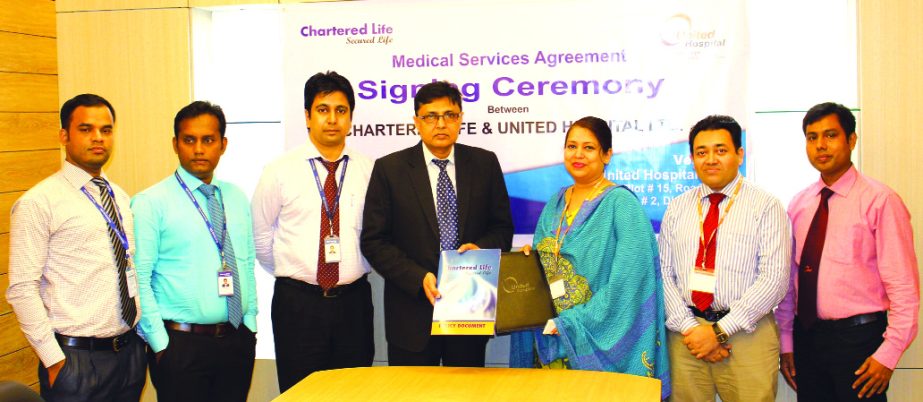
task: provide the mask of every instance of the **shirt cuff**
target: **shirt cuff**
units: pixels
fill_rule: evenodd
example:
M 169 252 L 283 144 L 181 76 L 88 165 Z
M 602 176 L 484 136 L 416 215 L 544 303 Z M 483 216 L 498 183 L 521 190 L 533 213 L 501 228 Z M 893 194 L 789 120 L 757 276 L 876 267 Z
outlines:
M 785 330 L 780 328 L 780 353 L 793 353 L 793 332 L 790 330 Z
M 731 316 L 726 316 L 718 321 L 718 324 L 725 333 L 729 336 L 731 336 L 743 329 L 742 326 L 738 325 L 736 321 Z
M 37 345 L 35 348 L 38 355 L 43 365 L 47 368 L 65 359 L 65 356 L 62 349 L 55 338 L 52 336 L 53 342 L 47 342 L 42 345 Z
M 681 334 L 685 334 L 690 329 L 699 325 L 700 325 L 697 320 L 693 317 L 690 317 L 683 321 L 680 326 L 681 330 Z
M 903 349 L 891 343 L 886 339 L 872 356 L 878 362 L 892 370 L 896 368 L 898 362 L 904 351 Z
M 146 333 L 144 337 L 147 341 L 152 350 L 156 353 L 158 353 L 166 349 L 169 343 L 169 336 L 165 330 L 156 330 L 151 333 Z
M 257 316 L 248 314 L 243 316 L 243 324 L 247 326 L 253 333 L 257 333 L 257 324 L 256 317 Z

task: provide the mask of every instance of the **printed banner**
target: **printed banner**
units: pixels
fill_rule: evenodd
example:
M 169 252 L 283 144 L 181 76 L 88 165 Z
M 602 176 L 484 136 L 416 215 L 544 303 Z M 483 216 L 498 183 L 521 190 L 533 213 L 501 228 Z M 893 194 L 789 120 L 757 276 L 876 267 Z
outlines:
M 284 67 L 286 147 L 292 147 L 306 141 L 302 88 L 308 77 L 320 71 L 334 70 L 350 79 L 357 94 L 349 145 L 374 158 L 414 145 L 419 141 L 412 122 L 414 92 L 424 83 L 444 79 L 457 85 L 463 96 L 464 117 L 459 142 L 495 151 L 504 170 L 517 234 L 531 234 L 545 202 L 561 187 L 573 184 L 562 163 L 564 136 L 572 122 L 590 114 L 608 122 L 613 132 L 614 157 L 606 170 L 608 179 L 630 188 L 637 195 L 657 230 L 669 200 L 699 183 L 689 158 L 688 128 L 708 114 L 730 114 L 746 129 L 748 41 L 745 2 L 716 1 L 630 2 L 473 1 L 469 2 L 418 1 L 363 2 L 287 5 L 284 20 Z

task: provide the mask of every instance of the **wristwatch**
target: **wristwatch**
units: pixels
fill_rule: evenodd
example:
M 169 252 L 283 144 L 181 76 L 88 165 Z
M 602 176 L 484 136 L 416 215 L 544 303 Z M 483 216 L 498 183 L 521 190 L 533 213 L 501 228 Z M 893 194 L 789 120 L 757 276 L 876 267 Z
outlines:
M 729 339 L 729 335 L 719 326 L 717 322 L 715 322 L 712 326 L 713 330 L 715 333 L 718 342 L 722 344 L 725 344 Z

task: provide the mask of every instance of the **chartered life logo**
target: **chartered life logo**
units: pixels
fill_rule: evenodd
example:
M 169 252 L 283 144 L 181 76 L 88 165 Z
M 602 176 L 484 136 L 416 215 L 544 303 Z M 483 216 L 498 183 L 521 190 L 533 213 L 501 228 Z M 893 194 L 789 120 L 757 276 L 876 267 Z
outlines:
M 395 31 L 394 27 L 386 23 L 374 22 L 367 22 L 353 25 L 328 25 L 320 26 L 311 24 L 302 26 L 299 31 L 299 35 L 306 39 L 315 39 L 336 38 L 345 40 L 345 43 L 349 45 L 390 45 L 394 40 L 393 35 Z

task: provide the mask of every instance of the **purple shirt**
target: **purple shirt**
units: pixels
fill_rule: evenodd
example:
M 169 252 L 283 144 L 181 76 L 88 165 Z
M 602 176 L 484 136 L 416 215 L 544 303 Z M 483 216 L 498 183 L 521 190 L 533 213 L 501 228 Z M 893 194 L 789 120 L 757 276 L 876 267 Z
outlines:
M 818 279 L 817 302 L 818 318 L 828 320 L 845 318 L 861 314 L 888 310 L 888 324 L 883 343 L 871 357 L 892 370 L 895 366 L 918 332 L 919 280 L 909 213 L 899 196 L 890 188 L 859 173 L 853 166 L 848 171 L 829 188 L 834 191 L 828 202 L 830 212 Z M 820 201 L 820 190 L 826 186 L 821 179 L 793 197 L 788 210 L 795 242 L 789 290 L 775 314 L 780 327 L 782 353 L 793 352 L 792 332 L 797 300 L 798 266 L 807 233 Z

